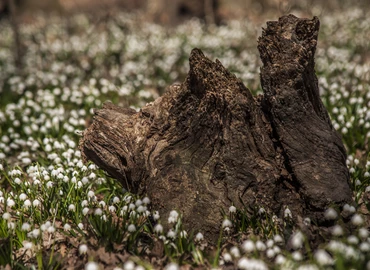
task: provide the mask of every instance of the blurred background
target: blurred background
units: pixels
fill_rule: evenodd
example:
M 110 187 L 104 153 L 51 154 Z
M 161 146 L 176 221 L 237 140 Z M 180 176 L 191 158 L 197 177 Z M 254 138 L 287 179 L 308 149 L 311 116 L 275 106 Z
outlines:
M 354 6 L 366 9 L 370 8 L 370 1 L 366 0 L 328 0 L 324 1 L 318 0 L 263 0 L 259 1 L 251 0 L 0 0 L 0 16 L 3 18 L 12 13 L 17 13 L 17 15 L 31 16 L 37 12 L 57 13 L 61 15 L 66 15 L 83 12 L 94 13 L 113 13 L 118 11 L 137 12 L 141 14 L 141 18 L 149 21 L 169 25 L 175 25 L 182 22 L 187 19 L 194 17 L 200 18 L 207 23 L 214 23 L 219 24 L 231 19 L 244 19 L 259 20 L 271 16 L 282 15 L 288 13 L 294 13 L 305 16 L 319 15 L 323 13 L 335 12 L 339 10 L 344 10 Z

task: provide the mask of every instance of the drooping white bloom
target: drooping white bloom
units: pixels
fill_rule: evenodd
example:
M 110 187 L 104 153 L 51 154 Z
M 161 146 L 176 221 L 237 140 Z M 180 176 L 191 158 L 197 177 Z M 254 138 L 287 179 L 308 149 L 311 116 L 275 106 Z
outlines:
M 231 213 L 235 213 L 236 211 L 236 207 L 232 205 L 232 206 L 229 207 L 229 212 Z
M 353 216 L 351 220 L 352 224 L 356 226 L 360 226 L 362 225 L 364 221 L 361 215 L 360 214 L 357 214 L 353 215 Z
M 168 263 L 170 264 L 166 265 L 165 270 L 179 270 L 179 268 L 178 264 L 171 262 L 173 263 Z
M 123 268 L 125 270 L 134 270 L 135 268 L 135 263 L 133 261 L 129 260 L 125 262 Z
M 134 224 L 130 224 L 127 229 L 129 232 L 135 232 L 136 230 L 136 228 Z
M 101 208 L 97 208 L 94 210 L 94 214 L 100 216 L 104 213 L 103 212 Z
M 71 227 L 67 222 L 64 226 L 64 230 L 66 231 L 68 231 L 72 228 Z
M 292 218 L 292 214 L 291 210 L 287 207 L 286 208 L 284 211 L 284 218 L 291 219 Z
M 174 239 L 176 236 L 176 232 L 174 230 L 170 229 L 167 234 L 167 237 L 170 238 Z
M 163 231 L 163 226 L 160 224 L 156 224 L 154 228 L 154 232 L 158 234 L 161 234 Z
M 282 255 L 280 254 L 276 257 L 275 262 L 277 265 L 281 265 L 285 263 L 286 262 L 286 258 Z
M 314 256 L 315 260 L 321 265 L 325 266 L 326 265 L 331 265 L 335 262 L 334 261 L 331 257 L 326 251 L 322 249 L 318 249 L 315 253 Z
M 168 222 L 168 223 L 172 224 L 170 223 L 176 223 L 178 219 L 179 215 L 177 211 L 176 210 L 172 210 L 169 215 Z
M 11 216 L 11 214 L 7 212 L 5 212 L 2 216 L 3 219 L 6 220 L 10 220 Z
M 77 209 L 76 208 L 74 204 L 70 204 L 68 207 L 68 210 L 73 212 Z
M 261 240 L 257 240 L 259 241 L 256 241 L 256 246 L 257 250 L 261 251 L 265 251 L 266 250 L 266 246 Z
M 142 201 L 143 203 L 143 204 L 147 205 L 150 204 L 150 199 L 148 197 L 144 197 Z
M 32 226 L 28 223 L 26 222 L 22 224 L 21 229 L 23 231 L 29 231 L 31 227 Z
M 224 228 L 224 229 L 232 227 L 232 222 L 228 219 L 224 219 L 222 223 L 222 228 Z
M 86 262 L 85 269 L 86 270 L 99 270 L 99 266 L 98 263 L 91 261 L 87 263 Z
M 240 252 L 238 247 L 234 246 L 232 247 L 231 247 L 230 251 L 231 255 L 235 258 L 239 258 L 240 256 Z
M 244 251 L 249 253 L 254 251 L 256 247 L 255 246 L 254 242 L 251 240 L 247 240 L 243 242 L 242 247 Z
M 296 249 L 302 248 L 304 240 L 304 236 L 302 232 L 299 231 L 295 233 L 292 237 L 290 241 L 293 248 Z
M 252 269 L 257 270 L 268 270 L 268 268 L 266 264 L 262 261 L 257 259 L 241 258 L 238 262 L 238 266 L 240 269 L 244 269 L 248 270 Z
M 82 254 L 86 254 L 88 250 L 88 246 L 85 244 L 81 244 L 79 247 L 79 253 Z
M 341 226 L 337 224 L 338 225 L 333 226 L 331 230 L 332 235 L 336 236 L 340 236 L 343 235 L 343 230 Z
M 327 220 L 334 220 L 336 219 L 338 215 L 336 211 L 332 208 L 328 208 L 325 212 L 324 215 Z

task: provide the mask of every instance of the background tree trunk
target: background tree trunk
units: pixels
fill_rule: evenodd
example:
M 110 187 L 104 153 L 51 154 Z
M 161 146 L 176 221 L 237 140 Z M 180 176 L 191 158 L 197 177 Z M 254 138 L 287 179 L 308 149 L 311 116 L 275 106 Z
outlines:
M 161 215 L 166 218 L 171 210 L 176 209 L 182 213 L 186 228 L 200 230 L 213 240 L 217 238 L 222 220 L 220 209 L 227 211 L 230 205 L 261 207 L 281 217 L 286 206 L 290 208 L 295 218 L 309 217 L 319 224 L 324 222 L 323 212 L 330 204 L 340 206 L 352 200 L 344 147 L 339 136 L 333 128 L 328 115 L 320 99 L 317 81 L 314 70 L 314 57 L 319 27 L 318 19 L 299 19 L 290 14 L 268 24 L 257 42 L 263 64 L 261 71 L 261 80 L 264 94 L 255 98 L 239 79 L 225 69 L 219 61 L 213 62 L 204 56 L 200 49 L 194 49 L 190 56 L 190 69 L 186 80 L 180 85 L 172 85 L 164 95 L 137 112 L 107 103 L 101 109 L 96 111 L 92 125 L 85 131 L 79 145 L 85 160 L 91 160 L 119 181 L 131 192 L 148 195 L 152 200 L 153 208 L 159 210 Z

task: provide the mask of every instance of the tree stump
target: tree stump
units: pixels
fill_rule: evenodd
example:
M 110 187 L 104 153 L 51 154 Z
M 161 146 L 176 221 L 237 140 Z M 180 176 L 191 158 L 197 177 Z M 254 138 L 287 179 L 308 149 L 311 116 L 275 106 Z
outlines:
M 232 205 L 242 208 L 244 204 L 253 207 L 261 207 L 281 217 L 286 206 L 291 210 L 294 218 L 310 217 L 314 222 L 320 223 L 324 222 L 323 214 L 326 208 L 333 205 L 339 206 L 352 201 L 349 183 L 349 174 L 346 164 L 346 153 L 340 137 L 333 127 L 328 114 L 320 99 L 318 84 L 314 68 L 314 58 L 320 21 L 315 17 L 311 20 L 288 15 L 267 24 L 257 43 L 263 64 L 261 71 L 261 81 L 264 94 L 256 97 L 231 73 L 218 61 L 210 61 L 198 48 L 192 51 L 189 59 L 190 69 L 186 79 L 181 85 L 172 85 L 164 95 L 139 111 L 123 108 L 107 103 L 100 109 L 96 111 L 92 125 L 84 131 L 80 146 L 84 159 L 92 161 L 122 183 L 125 188 L 134 193 L 147 194 L 152 200 L 153 209 L 159 210 L 162 217 L 167 218 L 170 211 L 176 209 L 182 214 L 186 229 L 201 230 L 210 240 L 218 237 L 222 218 L 220 209 L 226 210 Z

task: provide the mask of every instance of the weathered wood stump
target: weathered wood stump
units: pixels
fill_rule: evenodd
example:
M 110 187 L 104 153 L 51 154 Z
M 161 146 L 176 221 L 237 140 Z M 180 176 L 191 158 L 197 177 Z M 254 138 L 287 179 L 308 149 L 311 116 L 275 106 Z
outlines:
M 245 205 L 262 207 L 281 217 L 286 206 L 290 208 L 294 217 L 309 217 L 317 223 L 324 221 L 323 212 L 330 205 L 340 206 L 352 200 L 349 184 L 349 174 L 345 163 L 346 153 L 340 137 L 334 129 L 327 112 L 320 99 L 317 80 L 314 69 L 314 58 L 320 21 L 315 17 L 311 20 L 288 15 L 268 24 L 257 42 L 263 64 L 261 71 L 261 80 L 264 94 L 255 98 L 241 81 L 223 67 L 218 60 L 214 62 L 205 57 L 199 49 L 194 49 L 190 56 L 190 69 L 186 80 L 180 85 L 172 85 L 164 95 L 137 112 L 107 103 L 101 109 L 96 111 L 92 125 L 85 131 L 79 145 L 85 160 L 92 161 L 119 181 L 131 192 L 150 195 L 154 207 L 166 218 L 171 210 L 176 209 L 182 212 L 186 228 L 200 230 L 213 239 L 218 236 L 222 219 L 220 209 L 227 210 L 232 204 L 238 207 Z

